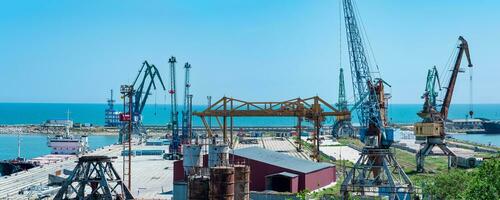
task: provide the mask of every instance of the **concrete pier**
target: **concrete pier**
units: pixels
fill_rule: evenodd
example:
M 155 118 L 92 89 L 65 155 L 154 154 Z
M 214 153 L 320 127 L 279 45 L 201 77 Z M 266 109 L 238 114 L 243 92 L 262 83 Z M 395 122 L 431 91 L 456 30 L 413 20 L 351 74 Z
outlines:
M 172 197 L 171 192 L 173 188 L 172 184 L 173 176 L 173 161 L 164 160 L 161 155 L 153 155 L 149 156 L 136 156 L 132 157 L 132 182 L 131 193 L 135 198 L 144 199 L 169 199 Z M 25 171 L 16 173 L 9 176 L 0 177 L 0 199 L 27 199 L 36 198 L 36 195 L 29 196 L 28 194 L 19 194 L 19 191 L 33 186 L 48 185 L 48 175 L 57 173 L 55 171 L 63 171 L 63 169 L 72 170 L 76 165 L 77 158 L 73 157 L 63 161 L 49 164 L 48 164 Z M 120 156 L 122 149 L 122 145 L 112 145 L 92 152 L 86 155 L 103 155 L 118 158 L 114 159 L 113 165 L 120 175 L 122 174 L 122 159 Z M 163 149 L 167 150 L 169 146 L 140 146 L 134 145 L 132 149 Z

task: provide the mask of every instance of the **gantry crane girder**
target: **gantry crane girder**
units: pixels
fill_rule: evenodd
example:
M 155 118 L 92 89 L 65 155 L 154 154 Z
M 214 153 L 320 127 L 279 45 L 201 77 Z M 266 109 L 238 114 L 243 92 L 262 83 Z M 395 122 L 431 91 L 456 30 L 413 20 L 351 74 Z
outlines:
M 328 117 L 341 117 L 350 118 L 350 112 L 346 111 L 340 111 L 319 97 L 317 96 L 307 98 L 297 98 L 285 101 L 271 102 L 252 102 L 226 97 L 222 98 L 201 112 L 194 112 L 193 115 L 200 117 L 207 131 L 209 138 L 213 137 L 213 133 L 210 126 L 207 122 L 206 117 L 215 117 L 222 131 L 223 137 L 223 141 L 232 143 L 232 139 L 233 117 L 296 117 L 300 119 L 304 119 L 311 122 L 315 125 L 316 134 L 313 134 L 313 140 L 316 147 L 312 157 L 316 160 L 318 160 L 319 150 L 319 142 L 318 137 L 322 122 Z M 227 118 L 230 117 L 230 140 L 228 140 L 227 133 Z M 222 117 L 222 123 L 219 117 Z M 300 139 L 300 130 L 298 133 Z

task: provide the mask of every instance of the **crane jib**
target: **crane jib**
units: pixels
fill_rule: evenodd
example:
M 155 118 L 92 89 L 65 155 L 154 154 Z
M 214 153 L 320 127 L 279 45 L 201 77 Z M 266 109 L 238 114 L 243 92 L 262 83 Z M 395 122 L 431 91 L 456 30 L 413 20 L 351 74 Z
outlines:
M 385 109 L 381 110 L 381 105 L 385 104 L 383 97 L 383 88 L 381 79 L 376 80 L 372 78 L 368 61 L 363 43 L 363 40 L 358 26 L 354 8 L 352 2 L 349 0 L 344 0 L 343 4 L 346 33 L 348 45 L 350 64 L 354 95 L 356 100 L 356 104 L 355 109 L 357 110 L 359 121 L 362 127 L 373 127 L 369 129 L 375 134 L 379 134 L 382 139 L 386 138 L 385 132 L 386 118 L 383 114 L 385 115 Z

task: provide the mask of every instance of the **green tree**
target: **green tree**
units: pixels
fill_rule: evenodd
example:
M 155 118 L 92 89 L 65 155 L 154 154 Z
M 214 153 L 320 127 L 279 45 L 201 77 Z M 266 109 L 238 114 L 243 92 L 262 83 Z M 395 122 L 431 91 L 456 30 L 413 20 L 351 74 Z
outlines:
M 296 197 L 301 200 L 306 200 L 307 198 L 307 196 L 310 191 L 306 189 L 297 193 Z
M 465 199 L 475 199 L 492 200 L 496 200 L 500 199 L 500 159 L 491 159 L 486 161 L 481 165 L 477 171 L 472 172 L 472 177 L 469 186 L 465 192 Z
M 444 173 L 437 176 L 429 183 L 426 184 L 424 188 L 424 193 L 428 193 L 435 199 L 463 199 L 463 193 L 468 187 L 470 179 L 470 175 L 464 171 L 458 170 L 453 170 L 448 173 Z

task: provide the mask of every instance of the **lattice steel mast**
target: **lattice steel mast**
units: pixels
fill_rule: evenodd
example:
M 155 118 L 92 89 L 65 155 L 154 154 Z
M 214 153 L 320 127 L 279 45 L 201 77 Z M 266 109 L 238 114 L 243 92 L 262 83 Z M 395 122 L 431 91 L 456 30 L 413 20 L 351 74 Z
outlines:
M 172 136 L 172 140 L 169 147 L 169 153 L 175 156 L 174 157 L 178 154 L 180 146 L 180 141 L 178 129 L 179 129 L 178 124 L 178 117 L 177 104 L 176 89 L 175 68 L 176 58 L 172 56 L 169 60 L 170 68 L 170 89 L 169 91 L 171 99 L 171 122 Z
M 354 134 L 354 130 L 352 126 L 351 119 L 350 115 L 348 116 L 343 116 L 337 117 L 335 122 L 333 125 L 332 130 L 332 134 L 334 137 L 349 136 L 353 136 Z M 339 89 L 338 100 L 336 104 L 336 108 L 340 111 L 349 111 L 348 107 L 348 103 L 346 97 L 343 68 L 340 68 L 339 77 Z
M 189 63 L 185 63 L 184 67 L 185 71 L 185 72 L 184 95 L 182 117 L 182 133 L 181 140 L 182 144 L 186 144 L 190 143 L 191 137 L 190 139 L 189 131 L 191 114 L 189 110 L 190 110 L 190 101 L 189 99 L 191 94 L 190 93 L 190 86 L 191 86 L 189 78 L 190 76 L 190 70 L 191 66 Z

